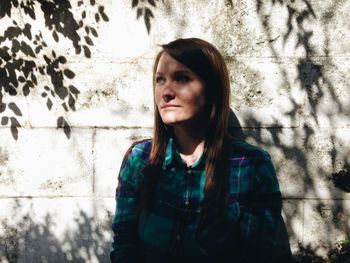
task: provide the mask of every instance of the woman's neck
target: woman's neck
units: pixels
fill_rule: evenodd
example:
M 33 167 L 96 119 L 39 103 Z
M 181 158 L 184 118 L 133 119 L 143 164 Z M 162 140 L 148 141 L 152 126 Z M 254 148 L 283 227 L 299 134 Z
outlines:
M 177 144 L 179 148 L 181 158 L 185 161 L 185 163 L 189 166 L 196 162 L 202 155 L 204 151 L 205 143 L 205 137 L 203 131 L 204 130 L 198 129 L 195 131 L 190 131 L 176 127 L 174 130 L 174 132 Z

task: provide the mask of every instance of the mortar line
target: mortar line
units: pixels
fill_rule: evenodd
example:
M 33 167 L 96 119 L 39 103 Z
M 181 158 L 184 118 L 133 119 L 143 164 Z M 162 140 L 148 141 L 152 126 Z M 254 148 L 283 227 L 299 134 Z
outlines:
M 92 193 L 94 197 L 96 193 L 95 192 L 96 183 L 95 172 L 95 152 L 96 136 L 96 127 L 93 131 L 92 136 L 92 168 Z

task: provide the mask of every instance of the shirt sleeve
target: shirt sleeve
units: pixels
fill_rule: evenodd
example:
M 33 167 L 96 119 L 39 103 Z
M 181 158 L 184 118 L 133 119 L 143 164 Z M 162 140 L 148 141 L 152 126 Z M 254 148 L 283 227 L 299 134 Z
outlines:
M 118 178 L 118 185 L 116 191 L 116 210 L 115 215 L 112 221 L 112 228 L 114 235 L 110 256 L 111 262 L 128 263 L 139 262 L 138 257 L 138 244 L 137 221 L 137 215 L 136 211 L 137 205 L 137 197 L 139 190 L 139 186 L 141 174 L 140 164 L 142 164 L 142 160 L 137 152 L 142 150 L 135 146 L 131 151 L 131 153 L 126 155 L 121 167 Z
M 242 239 L 242 250 L 243 262 L 289 262 L 291 256 L 287 232 L 281 215 L 282 201 L 280 190 L 274 167 L 268 154 L 264 152 L 263 156 L 258 158 L 255 164 L 253 179 L 252 197 L 251 200 L 242 205 L 242 213 L 240 225 L 240 231 Z

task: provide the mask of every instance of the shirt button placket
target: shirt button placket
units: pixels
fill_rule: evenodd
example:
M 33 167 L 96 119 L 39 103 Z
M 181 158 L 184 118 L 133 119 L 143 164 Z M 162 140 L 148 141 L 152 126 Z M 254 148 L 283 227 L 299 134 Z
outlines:
M 189 203 L 189 193 L 190 189 L 189 188 L 190 186 L 188 185 L 186 196 L 185 202 L 185 206 L 188 207 Z M 193 170 L 189 169 L 187 171 L 188 176 L 191 176 L 192 175 L 192 171 Z M 188 182 L 190 181 L 190 178 L 187 178 Z

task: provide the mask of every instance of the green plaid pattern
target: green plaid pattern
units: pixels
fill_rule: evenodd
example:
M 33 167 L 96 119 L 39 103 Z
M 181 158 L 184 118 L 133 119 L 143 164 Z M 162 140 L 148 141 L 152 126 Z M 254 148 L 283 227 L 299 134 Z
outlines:
M 203 231 L 196 234 L 204 194 L 205 178 L 205 157 L 203 156 L 195 163 L 188 168 L 181 157 L 172 138 L 168 143 L 160 177 L 156 188 L 155 203 L 147 214 L 142 213 L 138 216 L 136 212 L 137 202 L 140 191 L 140 185 L 143 179 L 143 169 L 147 164 L 152 142 L 148 140 L 136 144 L 123 162 L 118 179 L 118 186 L 116 190 L 116 211 L 112 224 L 114 235 L 113 249 L 110 255 L 112 262 L 171 262 L 167 259 L 223 259 L 216 262 L 226 262 L 223 258 L 231 258 L 230 262 L 260 262 L 272 262 L 271 258 L 279 248 L 278 231 L 281 220 L 281 196 L 274 168 L 268 153 L 260 148 L 241 141 L 234 141 L 230 142 L 229 163 L 229 202 L 227 216 L 223 218 L 210 218 Z

